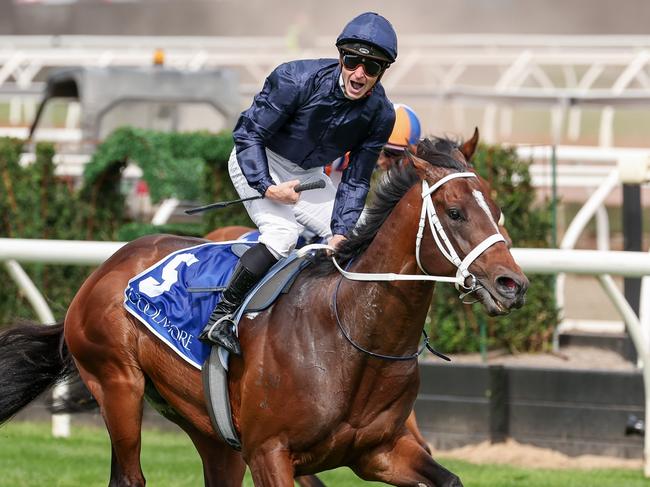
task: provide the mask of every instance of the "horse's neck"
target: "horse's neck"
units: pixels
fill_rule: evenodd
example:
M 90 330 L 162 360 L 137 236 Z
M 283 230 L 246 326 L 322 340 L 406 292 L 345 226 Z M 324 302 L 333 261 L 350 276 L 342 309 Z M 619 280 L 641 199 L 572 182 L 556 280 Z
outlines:
M 433 286 L 430 282 L 414 281 L 368 282 L 345 281 L 341 289 L 340 300 L 349 313 L 354 315 L 348 318 L 354 325 L 354 335 L 369 341 L 362 345 L 381 353 L 393 355 L 404 355 L 414 352 L 418 342 L 433 292 Z M 415 274 L 419 272 L 415 258 L 415 243 L 418 226 L 419 210 L 421 203 L 418 188 L 409 191 L 395 207 L 365 252 L 356 259 L 350 270 L 354 272 L 371 273 L 388 273 Z M 364 303 L 356 307 L 355 303 Z

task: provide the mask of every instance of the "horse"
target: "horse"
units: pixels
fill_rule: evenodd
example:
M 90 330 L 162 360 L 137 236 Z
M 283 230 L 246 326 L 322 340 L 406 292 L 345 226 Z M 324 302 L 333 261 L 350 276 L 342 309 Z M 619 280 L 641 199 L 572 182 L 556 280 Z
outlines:
M 449 139 L 442 139 L 438 138 L 425 140 L 421 147 L 415 147 L 416 154 L 425 155 L 427 151 L 443 152 L 454 158 L 460 163 L 465 165 L 467 170 L 474 171 L 470 163 L 476 150 L 479 137 L 478 127 L 474 129 L 472 137 L 463 143 L 459 144 Z M 256 230 L 254 228 L 238 225 L 233 225 L 218 228 L 206 234 L 204 238 L 217 242 L 236 240 Z M 419 428 L 414 410 L 412 410 L 405 422 L 405 426 L 409 430 L 416 440 L 427 452 L 431 454 L 431 448 Z M 316 476 L 302 476 L 296 478 L 296 482 L 302 487 L 325 486 Z M 499 231 L 504 235 L 509 246 L 511 246 L 510 238 L 505 227 L 499 221 Z M 485 189 L 490 193 L 491 189 L 487 182 L 477 174 L 482 183 L 486 185 Z
M 523 305 L 528 282 L 496 227 L 501 213 L 479 180 L 452 156 L 435 153 L 426 161 L 409 153 L 409 163 L 391 170 L 378 188 L 375 199 L 362 224 L 330 256 L 317 259 L 297 276 L 289 293 L 282 295 L 271 307 L 256 316 L 245 316 L 239 324 L 243 356 L 230 358 L 228 388 L 233 422 L 242 444 L 241 454 L 228 446 L 213 429 L 206 407 L 200 371 L 185 363 L 125 310 L 122 299 L 129 279 L 175 251 L 206 242 L 200 239 L 167 235 L 144 236 L 123 246 L 86 279 L 69 305 L 63 324 L 14 327 L 0 335 L 0 425 L 57 381 L 78 373 L 99 404 L 113 446 L 109 486 L 145 486 L 140 460 L 140 442 L 143 401 L 145 396 L 165 417 L 176 423 L 190 436 L 202 460 L 205 485 L 213 487 L 240 486 L 247 464 L 257 487 L 291 486 L 295 477 L 347 465 L 362 479 L 402 486 L 462 486 L 460 479 L 433 459 L 403 425 L 413 406 L 419 384 L 417 357 L 420 336 L 436 281 L 454 282 L 464 294 L 474 294 L 490 315 L 504 314 Z M 288 402 L 286 398 L 299 396 L 307 400 Z

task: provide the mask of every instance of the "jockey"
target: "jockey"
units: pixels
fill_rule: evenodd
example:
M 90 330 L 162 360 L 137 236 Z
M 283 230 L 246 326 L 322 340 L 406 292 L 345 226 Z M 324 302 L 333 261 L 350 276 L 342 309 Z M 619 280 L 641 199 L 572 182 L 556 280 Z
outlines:
M 395 118 L 394 110 L 379 81 L 385 71 L 397 58 L 397 35 L 388 20 L 375 13 L 367 12 L 351 19 L 337 39 L 339 59 L 297 60 L 280 65 L 268 76 L 262 89 L 254 98 L 251 107 L 242 113 L 233 132 L 235 146 L 229 160 L 229 172 L 234 186 L 242 198 L 261 195 L 265 198 L 246 202 L 246 209 L 260 232 L 259 242 L 244 253 L 199 339 L 217 343 L 233 353 L 241 353 L 231 316 L 251 289 L 281 257 L 286 257 L 295 246 L 302 227 L 308 227 L 335 247 L 355 225 L 362 211 L 369 188 L 370 178 L 380 152 L 389 137 Z M 337 191 L 323 171 L 323 166 L 350 151 L 350 162 Z M 324 189 L 299 194 L 293 190 L 298 183 L 323 178 L 327 184 Z
M 380 153 L 377 164 L 382 170 L 387 170 L 393 165 L 400 163 L 404 155 L 404 149 L 419 142 L 421 133 L 421 128 L 419 119 L 413 109 L 403 104 L 394 104 L 394 108 L 396 117 L 392 132 L 387 143 Z

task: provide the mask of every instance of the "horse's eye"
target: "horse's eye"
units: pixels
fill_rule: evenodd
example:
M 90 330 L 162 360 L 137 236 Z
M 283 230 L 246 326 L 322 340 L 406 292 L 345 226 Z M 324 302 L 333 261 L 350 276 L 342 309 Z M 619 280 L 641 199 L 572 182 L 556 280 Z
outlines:
M 459 209 L 455 208 L 449 208 L 447 211 L 448 216 L 453 220 L 460 220 L 462 219 L 462 215 Z

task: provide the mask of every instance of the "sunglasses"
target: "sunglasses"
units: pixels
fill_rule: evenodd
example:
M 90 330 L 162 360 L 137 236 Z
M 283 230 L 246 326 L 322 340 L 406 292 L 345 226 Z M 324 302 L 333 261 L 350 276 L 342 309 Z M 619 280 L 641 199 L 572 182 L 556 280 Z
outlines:
M 363 65 L 363 69 L 367 76 L 374 77 L 378 76 L 385 67 L 385 63 L 359 55 L 353 54 L 342 54 L 342 61 L 345 68 L 349 70 L 355 70 L 359 65 Z

